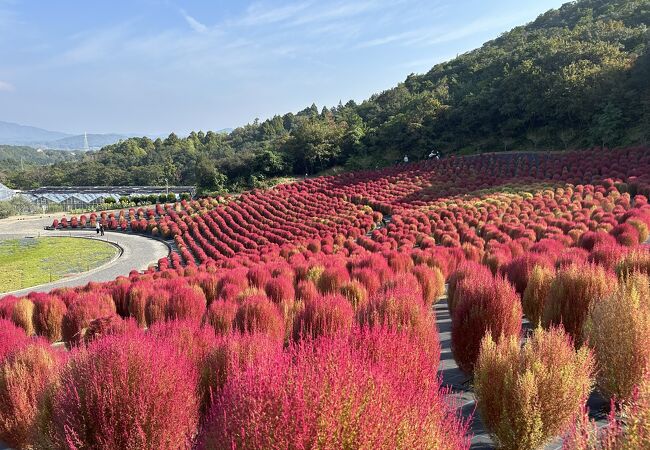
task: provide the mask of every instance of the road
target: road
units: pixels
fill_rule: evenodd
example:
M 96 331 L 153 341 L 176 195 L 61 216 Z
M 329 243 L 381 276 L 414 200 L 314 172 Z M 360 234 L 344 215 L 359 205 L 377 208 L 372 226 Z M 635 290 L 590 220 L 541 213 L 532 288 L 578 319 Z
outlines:
M 121 275 L 128 275 L 131 270 L 145 270 L 161 258 L 169 255 L 169 247 L 163 242 L 141 235 L 107 232 L 104 237 L 98 236 L 94 230 L 58 231 L 48 231 L 43 229 L 45 223 L 51 219 L 38 217 L 34 218 L 8 219 L 0 220 L 0 239 L 6 239 L 30 237 L 54 237 L 58 236 L 94 239 L 100 239 L 114 244 L 121 250 L 121 254 L 110 262 L 91 271 L 64 278 L 54 282 L 14 292 L 11 295 L 24 295 L 32 291 L 42 292 L 61 287 L 73 287 L 82 286 L 91 281 L 101 282 L 113 280 Z

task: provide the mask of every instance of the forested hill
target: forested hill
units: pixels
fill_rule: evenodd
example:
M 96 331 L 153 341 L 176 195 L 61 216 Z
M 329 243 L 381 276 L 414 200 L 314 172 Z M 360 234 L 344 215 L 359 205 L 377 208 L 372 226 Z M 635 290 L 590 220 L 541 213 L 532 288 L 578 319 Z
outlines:
M 39 180 L 31 170 L 15 172 L 7 181 L 17 187 L 40 184 L 156 184 L 166 179 L 173 184 L 197 184 L 205 190 L 221 189 L 225 183 L 251 186 L 276 175 L 312 173 L 343 164 L 349 168 L 372 167 L 394 162 L 407 154 L 411 159 L 425 156 L 433 148 L 444 153 L 582 147 L 597 145 L 614 146 L 647 142 L 650 137 L 650 56 L 647 51 L 650 39 L 650 0 L 582 0 L 545 13 L 532 23 L 514 29 L 477 49 L 434 67 L 426 74 L 408 76 L 404 82 L 359 104 L 352 102 L 320 110 L 314 105 L 296 114 L 289 113 L 239 128 L 227 134 L 197 132 L 184 139 L 173 135 L 164 140 L 134 138 L 108 146 L 88 157 L 80 164 L 61 163 L 54 166 Z

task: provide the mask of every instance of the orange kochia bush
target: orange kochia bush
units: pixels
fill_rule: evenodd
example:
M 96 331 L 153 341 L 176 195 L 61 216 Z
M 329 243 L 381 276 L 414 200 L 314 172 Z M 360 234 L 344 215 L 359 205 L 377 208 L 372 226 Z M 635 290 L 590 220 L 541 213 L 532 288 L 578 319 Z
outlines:
M 544 307 L 542 318 L 542 324 L 546 327 L 553 325 L 562 325 L 575 341 L 577 346 L 583 342 L 582 328 L 590 307 L 594 303 L 609 295 L 616 288 L 617 282 L 616 276 L 601 266 L 590 264 L 583 265 L 573 265 L 558 271 L 550 286 Z

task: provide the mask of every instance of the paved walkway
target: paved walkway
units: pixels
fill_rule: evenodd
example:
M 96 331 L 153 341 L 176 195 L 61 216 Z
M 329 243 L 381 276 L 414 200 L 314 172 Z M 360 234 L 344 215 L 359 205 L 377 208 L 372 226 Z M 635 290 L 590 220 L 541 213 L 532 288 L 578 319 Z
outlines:
M 84 273 L 64 278 L 54 282 L 13 292 L 12 295 L 24 295 L 32 291 L 42 292 L 61 287 L 71 287 L 82 286 L 91 281 L 101 282 L 113 280 L 121 275 L 128 275 L 131 270 L 144 270 L 169 254 L 169 247 L 163 242 L 140 235 L 107 232 L 104 237 L 97 236 L 94 230 L 80 231 L 48 231 L 43 229 L 45 222 L 50 219 L 43 219 L 39 217 L 17 220 L 13 219 L 0 220 L 0 239 L 7 239 L 29 237 L 53 237 L 57 236 L 99 239 L 112 243 L 121 249 L 121 254 L 112 261 L 100 267 Z

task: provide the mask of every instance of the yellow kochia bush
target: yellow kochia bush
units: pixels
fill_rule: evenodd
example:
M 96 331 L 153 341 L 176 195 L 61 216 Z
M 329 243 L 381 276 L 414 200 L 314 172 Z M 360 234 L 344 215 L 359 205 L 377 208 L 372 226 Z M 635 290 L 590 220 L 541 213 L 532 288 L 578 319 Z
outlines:
M 597 365 L 597 384 L 603 394 L 623 401 L 629 399 L 633 393 L 635 386 L 639 383 L 650 364 L 650 279 L 646 274 L 632 273 L 626 279 L 622 280 L 614 293 L 600 301 L 594 303 L 590 309 L 584 328 L 584 340 L 594 349 Z
M 529 280 L 523 295 L 522 304 L 524 315 L 528 318 L 530 322 L 536 325 L 541 322 L 544 309 L 544 303 L 550 289 L 551 284 L 555 275 L 554 269 L 542 266 L 535 266 L 530 275 Z
M 505 338 L 495 342 L 489 334 L 483 339 L 474 374 L 475 391 L 479 413 L 499 448 L 505 450 L 533 449 L 541 447 L 552 438 L 564 432 L 571 424 L 585 402 L 592 388 L 593 358 L 587 347 L 576 351 L 570 338 L 560 327 L 547 330 L 538 328 L 522 347 L 516 337 Z

